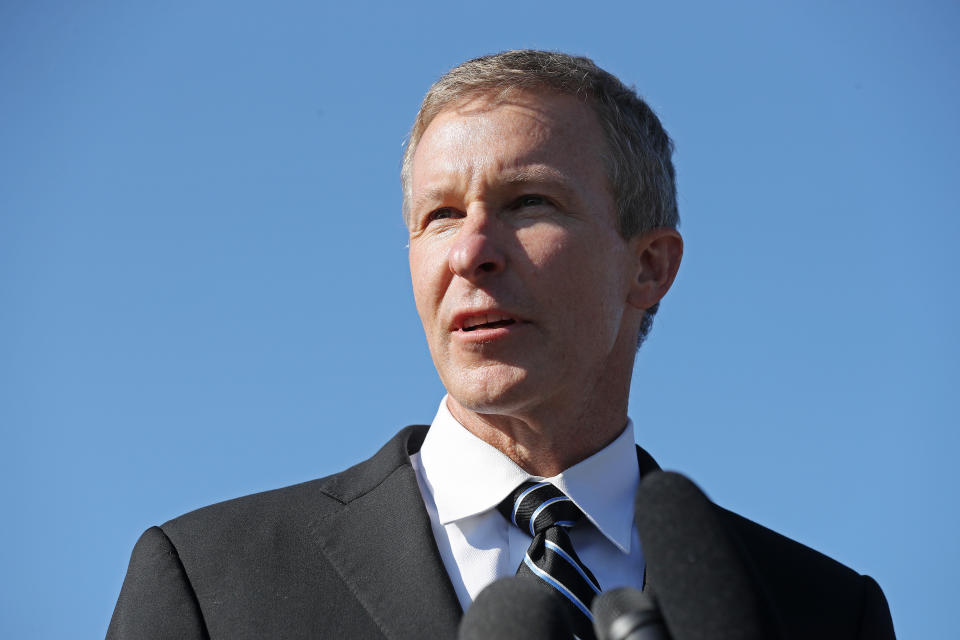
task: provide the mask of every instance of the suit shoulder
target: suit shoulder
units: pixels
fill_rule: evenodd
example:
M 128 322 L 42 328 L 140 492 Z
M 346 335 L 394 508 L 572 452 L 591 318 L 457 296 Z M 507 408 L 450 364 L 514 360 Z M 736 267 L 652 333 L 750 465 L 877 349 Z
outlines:
M 376 487 L 400 466 L 409 465 L 408 449 L 417 450 L 426 432 L 426 427 L 406 427 L 385 444 L 373 457 L 335 474 L 285 487 L 251 494 L 202 507 L 166 522 L 160 526 L 178 548 L 183 541 L 195 542 L 199 539 L 214 541 L 244 533 L 252 537 L 272 537 L 282 530 L 311 528 L 346 504 Z M 220 536 L 217 531 L 231 532 Z
M 769 561 L 776 560 L 782 571 L 800 577 L 806 573 L 814 574 L 821 580 L 839 581 L 843 584 L 852 580 L 858 581 L 862 576 L 850 568 L 820 552 L 735 513 L 721 508 L 721 512 L 728 526 L 745 550 L 750 558 L 762 565 Z
M 179 559 L 170 542 L 159 528 L 152 527 L 143 534 L 135 546 L 119 598 L 107 632 L 107 640 L 127 638 L 208 638 L 199 606 Z
M 230 499 L 199 508 L 172 519 L 160 526 L 167 535 L 182 533 L 189 530 L 210 531 L 221 527 L 246 528 L 257 523 L 264 524 L 274 520 L 295 520 L 306 511 L 316 516 L 320 516 L 337 506 L 339 502 L 324 491 L 324 487 L 333 475 L 288 486 Z
M 861 637 L 894 638 L 886 600 L 876 582 L 818 551 L 727 510 L 720 508 L 721 515 L 740 546 L 758 583 L 767 596 L 789 638 L 832 637 Z M 862 635 L 869 629 L 883 630 L 883 633 Z

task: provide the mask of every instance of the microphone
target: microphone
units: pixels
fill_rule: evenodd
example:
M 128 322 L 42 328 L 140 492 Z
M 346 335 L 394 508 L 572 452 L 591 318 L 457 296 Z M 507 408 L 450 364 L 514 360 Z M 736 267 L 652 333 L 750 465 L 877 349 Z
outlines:
M 568 616 L 558 597 L 533 578 L 513 576 L 495 581 L 483 589 L 465 613 L 459 627 L 458 640 L 571 640 L 573 636 Z
M 630 587 L 621 587 L 603 592 L 597 596 L 592 607 L 594 619 L 594 630 L 599 640 L 671 640 L 655 600 L 649 589 L 643 592 Z
M 718 509 L 693 482 L 678 473 L 657 472 L 644 477 L 637 491 L 635 501 L 635 521 L 647 564 L 647 581 L 656 592 L 657 601 L 667 628 L 676 640 L 769 640 L 780 637 L 762 593 L 755 583 L 737 542 L 727 530 Z

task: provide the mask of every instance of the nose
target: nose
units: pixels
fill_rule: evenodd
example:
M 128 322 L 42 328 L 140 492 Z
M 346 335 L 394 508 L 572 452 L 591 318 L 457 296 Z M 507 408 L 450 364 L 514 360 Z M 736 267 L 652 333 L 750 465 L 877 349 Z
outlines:
M 483 213 L 478 212 L 473 215 L 468 215 L 465 222 L 458 232 L 449 253 L 448 259 L 451 272 L 474 283 L 502 271 L 506 265 L 506 257 L 501 243 L 497 237 L 496 222 Z

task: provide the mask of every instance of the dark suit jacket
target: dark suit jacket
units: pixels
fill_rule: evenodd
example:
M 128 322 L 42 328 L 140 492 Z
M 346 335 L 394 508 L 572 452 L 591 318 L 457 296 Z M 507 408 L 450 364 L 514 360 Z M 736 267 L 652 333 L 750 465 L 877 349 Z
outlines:
M 136 544 L 108 632 L 107 639 L 280 638 L 454 638 L 462 612 L 436 546 L 408 454 L 420 449 L 427 427 L 406 427 L 372 458 L 334 476 L 208 506 L 147 530 Z M 893 638 L 892 624 L 882 592 L 875 582 L 808 548 L 727 511 L 720 510 L 733 532 L 750 551 L 752 564 L 786 638 Z M 656 463 L 638 447 L 641 473 L 657 469 Z

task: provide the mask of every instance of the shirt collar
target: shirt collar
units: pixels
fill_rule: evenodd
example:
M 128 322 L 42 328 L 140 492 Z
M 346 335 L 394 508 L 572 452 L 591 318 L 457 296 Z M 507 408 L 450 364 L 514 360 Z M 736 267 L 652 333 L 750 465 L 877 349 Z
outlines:
M 436 502 L 439 521 L 444 525 L 492 509 L 523 481 L 544 479 L 529 474 L 497 449 L 472 434 L 456 420 L 448 410 L 445 395 L 419 453 L 425 478 Z M 633 523 L 634 497 L 639 481 L 639 470 L 634 442 L 632 421 L 628 420 L 623 432 L 602 450 L 548 480 L 566 494 L 587 516 L 604 536 L 625 553 L 629 553 Z

